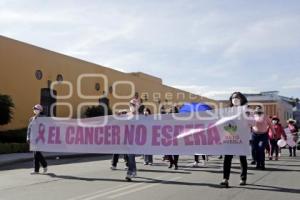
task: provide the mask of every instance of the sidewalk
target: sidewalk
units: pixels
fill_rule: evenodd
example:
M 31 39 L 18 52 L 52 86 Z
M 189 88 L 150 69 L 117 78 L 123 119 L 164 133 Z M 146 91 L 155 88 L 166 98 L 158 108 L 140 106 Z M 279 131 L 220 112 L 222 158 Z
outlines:
M 0 167 L 2 166 L 6 166 L 12 164 L 30 161 L 33 160 L 33 153 L 31 152 L 27 152 L 29 153 L 18 153 L 4 154 L 0 154 Z M 42 154 L 48 159 L 59 158 L 68 158 L 81 157 L 85 157 L 98 155 L 99 154 L 94 154 L 76 153 L 48 153 L 46 152 Z

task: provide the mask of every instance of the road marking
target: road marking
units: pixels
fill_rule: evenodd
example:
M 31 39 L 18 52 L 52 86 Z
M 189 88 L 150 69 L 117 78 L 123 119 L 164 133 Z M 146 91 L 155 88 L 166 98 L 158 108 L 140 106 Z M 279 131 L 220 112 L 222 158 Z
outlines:
M 160 181 L 160 182 L 147 185 L 140 187 L 130 190 L 126 191 L 122 193 L 117 194 L 109 196 L 107 197 L 110 199 L 118 198 L 118 197 L 126 195 L 139 191 L 153 187 L 154 187 L 164 182 L 174 181 L 183 178 L 181 177 L 176 177 L 174 178 L 173 178 L 169 180 L 164 181 Z
M 86 198 L 93 195 L 96 195 L 103 192 L 110 191 L 110 190 L 125 186 L 128 184 L 122 184 L 112 187 L 100 190 L 97 191 L 92 193 L 86 194 L 79 196 L 73 197 L 66 200 L 80 200 L 84 198 Z
M 109 195 L 114 193 L 117 192 L 132 188 L 137 187 L 146 183 L 147 182 L 140 182 L 142 183 L 133 184 L 135 183 L 128 185 L 126 183 L 127 186 L 112 190 L 106 192 L 100 191 L 96 192 L 96 194 L 90 195 L 88 195 L 89 197 L 81 199 L 84 200 L 91 200 L 101 197 Z M 169 175 L 162 175 L 164 176 L 156 177 L 156 179 L 162 178 L 167 176 Z

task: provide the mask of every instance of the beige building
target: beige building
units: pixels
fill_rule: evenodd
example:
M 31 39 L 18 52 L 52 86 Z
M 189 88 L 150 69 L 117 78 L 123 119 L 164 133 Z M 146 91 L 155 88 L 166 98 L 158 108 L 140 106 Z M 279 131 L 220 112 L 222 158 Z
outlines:
M 281 96 L 280 96 L 278 91 L 270 91 L 268 92 L 263 92 L 255 94 L 244 94 L 247 98 L 249 106 L 254 109 L 258 105 L 262 106 L 266 115 L 271 117 L 275 115 L 278 116 L 283 126 L 286 126 L 287 124 L 286 122 L 288 119 L 293 117 L 293 105 L 287 101 L 288 98 Z M 226 107 L 230 104 L 229 103 L 228 101 L 219 101 L 220 105 L 220 107 Z
M 79 117 L 83 117 L 83 113 L 86 107 L 97 103 L 101 95 L 107 96 L 110 100 L 110 105 L 114 111 L 127 108 L 129 99 L 133 96 L 134 92 L 138 92 L 143 100 L 145 105 L 149 107 L 154 113 L 158 112 L 158 108 L 161 103 L 174 103 L 179 105 L 185 102 L 196 102 L 217 103 L 213 100 L 171 87 L 163 84 L 161 79 L 141 72 L 133 73 L 125 73 L 58 53 L 5 37 L 0 36 L 0 93 L 11 96 L 15 105 L 14 113 L 12 122 L 4 126 L 0 126 L 0 130 L 16 129 L 26 127 L 29 119 L 32 114 L 32 106 L 41 102 L 46 108 L 56 102 L 56 116 L 61 117 L 65 117 L 69 116 L 73 118 Z M 55 98 L 51 97 L 50 92 L 56 93 Z

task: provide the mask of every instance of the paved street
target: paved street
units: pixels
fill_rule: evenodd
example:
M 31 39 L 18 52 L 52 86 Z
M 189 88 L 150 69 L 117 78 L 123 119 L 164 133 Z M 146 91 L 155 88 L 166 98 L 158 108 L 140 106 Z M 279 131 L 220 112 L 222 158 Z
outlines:
M 284 199 L 295 200 L 300 199 L 300 158 L 287 158 L 287 153 L 285 149 L 280 161 L 267 161 L 267 171 L 256 171 L 251 165 L 248 175 L 248 186 L 239 186 L 239 161 L 235 158 L 230 181 L 231 188 L 220 188 L 219 183 L 222 178 L 222 161 L 215 157 L 210 157 L 206 167 L 192 168 L 193 156 L 184 156 L 179 159 L 179 171 L 167 169 L 168 163 L 161 160 L 161 156 L 155 156 L 155 164 L 152 166 L 143 166 L 143 160 L 139 157 L 137 158 L 138 176 L 133 182 L 125 182 L 125 173 L 123 159 L 121 159 L 117 170 L 114 171 L 110 170 L 110 156 L 98 156 L 82 158 L 54 159 L 48 160 L 50 165 L 48 174 L 42 175 L 30 175 L 31 170 L 31 162 L 20 163 L 0 168 L 0 200 L 13 200 L 18 199 L 27 200 L 61 200 L 77 200 L 82 199 L 86 200 L 99 199 L 126 199 L 135 200 L 146 199 L 164 200 L 168 199 L 179 200 L 185 199 L 234 200 L 239 199 L 248 200 L 280 200 Z

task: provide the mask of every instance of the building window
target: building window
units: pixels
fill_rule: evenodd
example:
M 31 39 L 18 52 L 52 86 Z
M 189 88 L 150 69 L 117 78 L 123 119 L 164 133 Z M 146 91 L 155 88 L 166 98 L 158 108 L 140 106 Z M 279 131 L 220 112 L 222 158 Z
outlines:
M 37 80 L 41 80 L 43 76 L 42 71 L 40 70 L 36 70 L 35 72 L 35 76 Z
M 98 91 L 100 90 L 100 85 L 101 84 L 97 83 L 95 85 L 95 90 Z
M 112 94 L 113 92 L 113 87 L 111 85 L 109 88 L 109 93 Z
M 61 82 L 63 81 L 63 76 L 60 74 L 58 74 L 56 80 L 56 81 Z

